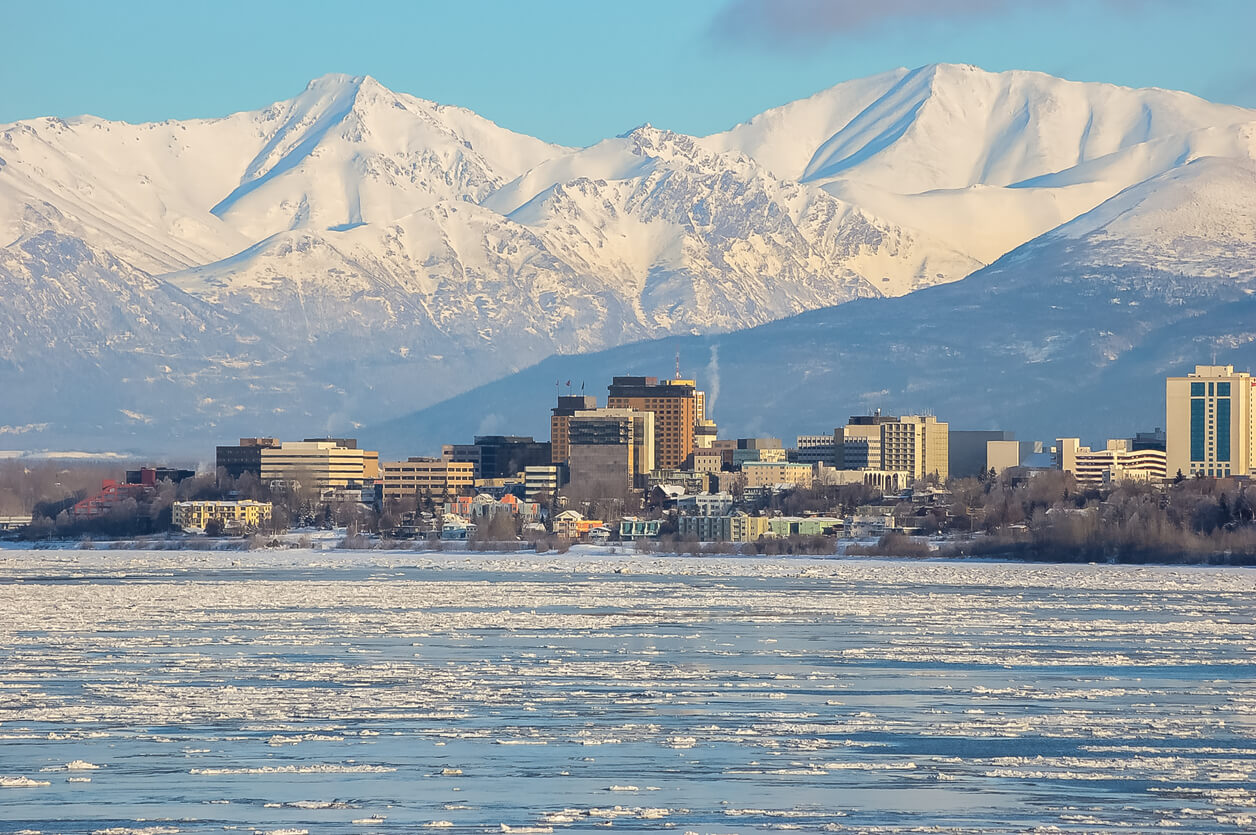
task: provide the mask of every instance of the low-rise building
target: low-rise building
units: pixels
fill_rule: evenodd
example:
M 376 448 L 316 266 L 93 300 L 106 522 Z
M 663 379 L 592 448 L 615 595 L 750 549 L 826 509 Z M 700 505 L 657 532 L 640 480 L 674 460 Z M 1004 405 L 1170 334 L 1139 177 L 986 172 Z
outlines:
M 775 535 L 780 537 L 799 536 L 814 536 L 831 534 L 840 531 L 844 526 L 844 520 L 832 517 L 813 516 L 815 517 L 770 517 L 769 522 L 770 531 Z
M 844 521 L 844 535 L 853 538 L 879 538 L 893 531 L 895 527 L 893 514 L 887 509 L 884 513 L 857 513 L 847 517 Z
M 1073 474 L 1080 485 L 1101 486 L 1127 481 L 1164 482 L 1167 477 L 1167 457 L 1164 451 L 1156 449 L 1133 450 L 1131 442 L 1125 439 L 1108 440 L 1105 450 L 1093 450 L 1080 444 L 1078 438 L 1062 438 L 1057 440 L 1057 454 L 1060 468 Z
M 659 537 L 661 528 L 661 520 L 656 519 L 652 520 L 639 519 L 635 517 L 624 517 L 620 523 L 620 539 L 624 541 L 632 541 L 642 539 L 655 539 Z
M 540 496 L 555 496 L 562 485 L 562 475 L 565 465 L 552 464 L 554 465 L 537 465 L 525 467 L 524 475 L 525 498 L 529 501 L 537 501 Z
M 677 499 L 676 504 L 677 511 L 684 515 L 721 516 L 728 515 L 732 511 L 734 500 L 731 494 L 723 492 L 703 493 L 682 496 Z
M 741 471 L 745 478 L 746 488 L 768 487 L 779 485 L 792 485 L 800 487 L 811 487 L 813 479 L 813 469 L 811 465 L 785 462 L 748 461 L 742 465 Z
M 218 520 L 226 530 L 255 530 L 269 523 L 272 517 L 272 503 L 249 500 L 238 501 L 198 501 L 176 502 L 172 503 L 172 525 L 185 530 L 204 530 L 211 520 Z
M 382 465 L 383 477 L 383 499 L 388 500 L 408 498 L 444 503 L 470 491 L 474 481 L 474 465 L 470 462 L 457 462 L 427 457 L 412 457 L 404 461 L 386 462 Z
M 70 510 L 71 517 L 76 521 L 85 521 L 102 518 L 129 501 L 139 502 L 151 496 L 155 491 L 152 485 L 120 483 L 113 479 L 105 479 L 99 492 L 76 503 Z
M 680 536 L 704 541 L 753 542 L 771 531 L 769 517 L 750 516 L 740 511 L 724 516 L 682 516 L 678 518 L 678 528 Z

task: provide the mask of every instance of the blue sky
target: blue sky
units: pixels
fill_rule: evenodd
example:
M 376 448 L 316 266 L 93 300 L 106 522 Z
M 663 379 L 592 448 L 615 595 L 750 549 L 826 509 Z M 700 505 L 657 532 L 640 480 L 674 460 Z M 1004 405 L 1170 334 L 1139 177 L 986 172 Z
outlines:
M 0 123 L 43 115 L 70 116 L 85 113 L 132 121 L 209 116 L 256 108 L 297 94 L 309 79 L 332 71 L 373 75 L 392 89 L 472 109 L 507 127 L 561 143 L 585 145 L 645 122 L 697 135 L 721 130 L 766 109 L 852 78 L 940 61 L 975 64 L 990 70 L 1034 69 L 1073 79 L 1183 89 L 1211 99 L 1256 107 L 1256 62 L 1249 42 L 1256 29 L 1256 0 L 641 0 L 631 3 L 602 0 L 447 0 L 443 2 L 238 2 L 234 0 L 167 0 L 160 2 L 16 0 L 5 5 L 5 52 L 0 64 Z

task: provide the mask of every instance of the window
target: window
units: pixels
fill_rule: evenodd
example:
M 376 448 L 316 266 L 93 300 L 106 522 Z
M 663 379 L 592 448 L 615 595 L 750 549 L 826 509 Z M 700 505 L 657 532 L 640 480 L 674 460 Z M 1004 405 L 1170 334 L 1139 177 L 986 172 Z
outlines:
M 1222 399 L 1217 401 L 1218 405 L 1218 411 L 1216 423 L 1217 441 L 1217 459 L 1224 461 L 1229 461 L 1231 456 L 1230 442 L 1231 428 L 1230 399 Z
M 1190 435 L 1190 461 L 1203 461 L 1205 457 L 1206 436 L 1205 413 L 1205 401 L 1201 398 L 1191 400 Z M 1202 386 L 1202 384 L 1192 384 L 1192 389 L 1196 385 Z
M 1191 397 L 1203 397 L 1205 394 L 1205 384 L 1201 382 L 1193 382 L 1191 385 Z
M 1231 384 L 1228 382 L 1222 382 L 1217 384 L 1216 393 L 1217 397 L 1230 397 L 1231 393 Z

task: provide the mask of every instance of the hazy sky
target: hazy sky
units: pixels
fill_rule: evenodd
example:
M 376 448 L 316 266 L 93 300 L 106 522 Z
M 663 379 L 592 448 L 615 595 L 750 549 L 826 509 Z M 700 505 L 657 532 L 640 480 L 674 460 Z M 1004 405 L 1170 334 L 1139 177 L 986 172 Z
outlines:
M 1210 99 L 1256 107 L 1256 58 L 1250 42 L 1256 29 L 1256 0 L 582 0 L 470 0 L 371 2 L 172 0 L 153 2 L 14 0 L 4 6 L 5 49 L 0 62 L 0 122 L 45 115 L 92 114 L 131 121 L 223 115 L 295 96 L 310 78 L 332 72 L 372 75 L 394 90 L 470 108 L 510 128 L 566 144 L 588 144 L 645 122 L 697 135 L 721 130 L 769 107 L 816 92 L 843 80 L 941 61 L 975 64 L 990 70 L 1035 69 L 1072 79 L 1187 90 Z

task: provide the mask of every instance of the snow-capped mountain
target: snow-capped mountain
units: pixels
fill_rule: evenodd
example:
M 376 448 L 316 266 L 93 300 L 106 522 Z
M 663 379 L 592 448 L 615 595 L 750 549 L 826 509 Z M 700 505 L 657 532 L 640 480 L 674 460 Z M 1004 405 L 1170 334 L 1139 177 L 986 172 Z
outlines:
M 132 125 L 93 118 L 39 119 L 0 126 L 0 257 L 1 383 L 15 400 L 0 408 L 0 436 L 26 446 L 141 438 L 151 448 L 206 430 L 215 435 L 343 431 L 424 407 L 557 354 L 572 355 L 675 334 L 732 332 L 861 298 L 855 309 L 915 310 L 886 299 L 957 281 L 1002 258 L 964 285 L 1015 284 L 1047 262 L 1077 274 L 1124 258 L 1160 275 L 1177 275 L 1173 292 L 1195 299 L 1194 288 L 1244 273 L 1243 231 L 1256 225 L 1239 183 L 1256 155 L 1256 113 L 1179 93 L 1069 82 L 1036 73 L 987 73 L 971 67 L 939 65 L 852 81 L 762 114 L 719 135 L 695 138 L 646 125 L 583 149 L 564 148 L 506 130 L 468 111 L 392 92 L 369 77 L 326 76 L 294 99 L 228 118 Z M 884 319 L 870 338 L 910 355 L 913 324 Z M 64 407 L 67 389 L 91 401 L 90 410 Z M 935 302 L 929 310 L 940 323 L 954 312 Z
M 963 280 L 891 299 L 867 300 L 811 312 L 734 333 L 669 338 L 576 357 L 558 357 L 425 410 L 369 428 L 364 436 L 385 447 L 405 443 L 429 449 L 458 430 L 458 416 L 477 415 L 487 428 L 543 433 L 554 380 L 573 379 L 600 395 L 612 374 L 663 374 L 677 354 L 708 391 L 708 412 L 719 421 L 722 438 L 768 433 L 790 440 L 797 434 L 827 433 L 851 416 L 879 408 L 891 413 L 931 410 L 955 429 L 1013 429 L 1023 441 L 1078 436 L 1095 443 L 1164 425 L 1164 376 L 1188 373 L 1196 363 L 1218 361 L 1250 370 L 1256 363 L 1256 166 L 1228 159 L 1204 157 L 1130 189 Z

